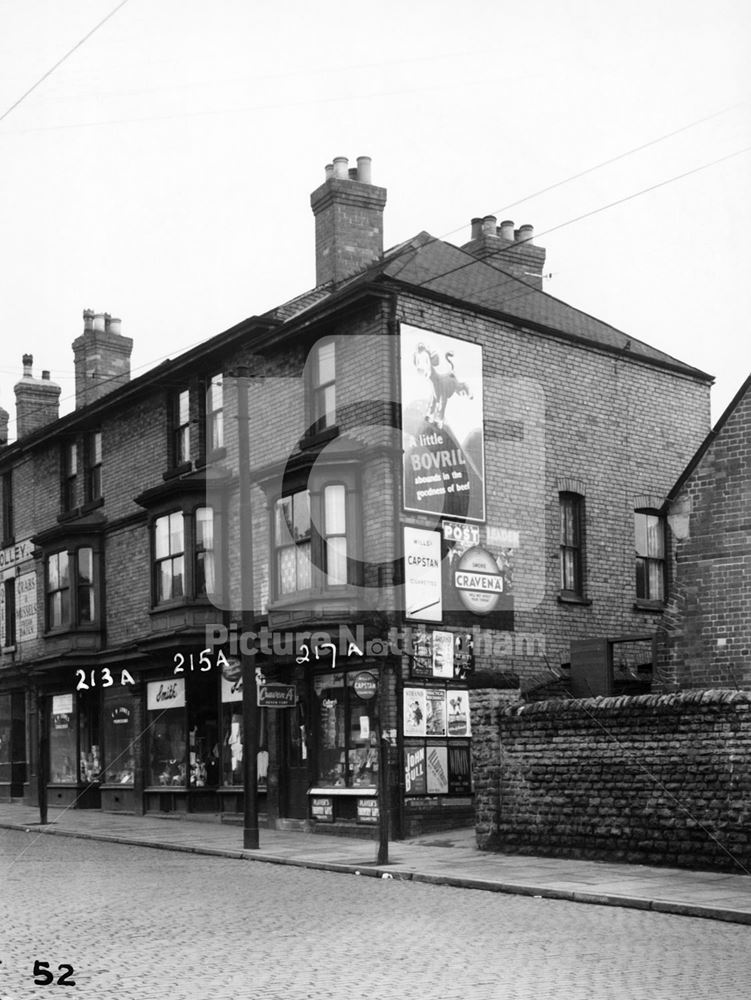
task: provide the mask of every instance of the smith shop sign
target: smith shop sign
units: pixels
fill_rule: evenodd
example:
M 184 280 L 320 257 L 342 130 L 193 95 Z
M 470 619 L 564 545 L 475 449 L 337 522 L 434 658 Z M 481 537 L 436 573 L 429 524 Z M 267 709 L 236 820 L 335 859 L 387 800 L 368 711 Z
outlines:
M 258 687 L 257 705 L 261 707 L 272 708 L 287 708 L 294 707 L 297 703 L 297 695 L 295 686 L 278 683 L 268 683 Z

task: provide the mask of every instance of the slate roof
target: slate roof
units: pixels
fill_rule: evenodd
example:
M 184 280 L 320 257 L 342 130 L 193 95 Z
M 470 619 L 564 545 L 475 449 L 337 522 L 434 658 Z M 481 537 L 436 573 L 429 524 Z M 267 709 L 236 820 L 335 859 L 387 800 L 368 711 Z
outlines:
M 681 371 L 711 382 L 711 376 L 538 289 L 503 269 L 502 254 L 480 259 L 451 244 L 423 232 L 387 251 L 379 261 L 335 287 L 320 286 L 275 309 L 268 315 L 286 322 L 322 301 L 333 297 L 356 285 L 381 279 L 391 280 L 417 291 L 422 289 L 449 297 L 467 306 L 488 310 L 524 324 L 611 350 L 627 352 L 633 357 Z

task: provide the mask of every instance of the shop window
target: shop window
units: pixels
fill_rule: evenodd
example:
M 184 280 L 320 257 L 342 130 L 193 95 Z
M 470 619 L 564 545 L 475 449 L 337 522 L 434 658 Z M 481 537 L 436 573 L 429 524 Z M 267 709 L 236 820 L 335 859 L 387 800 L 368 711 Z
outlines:
M 103 692 L 102 734 L 102 751 L 104 763 L 103 782 L 107 784 L 130 785 L 134 784 L 135 764 L 135 743 L 136 739 L 135 720 L 135 699 L 132 694 L 112 688 Z
M 92 503 L 102 498 L 102 433 L 98 429 L 87 434 L 85 450 L 85 499 L 87 503 Z
M 52 630 L 61 628 L 94 625 L 98 619 L 97 594 L 97 575 L 96 558 L 93 548 L 84 546 L 70 552 L 65 550 L 50 554 L 46 560 L 46 595 L 47 629 Z
M 12 470 L 3 474 L 2 479 L 2 545 L 10 544 L 14 538 L 14 530 L 13 481 Z
M 355 682 L 364 673 L 351 671 L 316 676 L 314 683 L 316 699 L 317 783 L 324 787 L 376 787 L 378 779 L 378 740 L 376 706 L 377 697 L 361 698 L 357 691 Z
M 191 460 L 190 439 L 190 394 L 188 389 L 179 392 L 173 397 L 171 427 L 172 436 L 171 447 L 171 464 L 176 467 L 187 463 Z
M 62 445 L 61 490 L 61 504 L 63 512 L 69 512 L 75 509 L 77 502 L 77 477 L 78 473 L 77 442 L 67 442 Z
M 148 744 L 146 774 L 146 785 L 151 786 L 187 788 L 185 682 L 182 678 L 151 682 L 147 686 L 147 722 Z
M 2 645 L 6 647 L 14 646 L 16 642 L 16 587 L 15 578 L 11 578 L 3 581 L 3 630 Z
M 665 540 L 664 523 L 658 512 L 643 510 L 634 512 L 635 534 L 635 550 L 636 594 L 637 600 L 652 602 L 663 602 L 665 595 Z
M 335 341 L 325 340 L 315 345 L 312 355 L 311 390 L 311 433 L 316 434 L 336 425 L 336 358 Z
M 0 782 L 10 783 L 12 779 L 12 756 L 11 749 L 13 728 L 12 701 L 10 694 L 0 694 Z
M 182 512 L 173 512 L 156 519 L 154 523 L 155 581 L 155 603 L 163 603 L 184 597 L 184 564 L 185 542 L 184 519 Z
M 66 696 L 55 696 L 52 700 L 52 709 L 49 720 L 49 784 L 67 784 L 76 783 L 78 779 L 77 754 L 76 715 L 73 703 L 73 694 Z M 59 704 L 63 699 L 67 699 L 65 704 Z
M 220 778 L 220 770 L 221 746 L 218 723 L 216 679 L 212 672 L 195 674 L 189 677 L 188 719 L 189 741 L 188 779 L 190 788 L 214 788 L 218 786 Z
M 216 452 L 224 447 L 223 404 L 223 374 L 217 374 L 212 377 L 208 387 L 207 402 L 208 433 L 207 438 L 209 453 Z
M 195 593 L 196 597 L 212 595 L 216 592 L 216 575 L 214 536 L 214 516 L 213 509 L 209 507 L 196 508 L 194 516 L 195 532 L 195 556 L 194 567 Z
M 276 573 L 278 595 L 282 596 L 311 589 L 311 528 L 310 491 L 304 490 L 278 500 L 275 506 L 274 537 Z
M 559 494 L 560 510 L 560 553 L 561 575 L 560 589 L 562 597 L 579 598 L 584 597 L 583 564 L 584 499 L 580 494 L 564 492 Z

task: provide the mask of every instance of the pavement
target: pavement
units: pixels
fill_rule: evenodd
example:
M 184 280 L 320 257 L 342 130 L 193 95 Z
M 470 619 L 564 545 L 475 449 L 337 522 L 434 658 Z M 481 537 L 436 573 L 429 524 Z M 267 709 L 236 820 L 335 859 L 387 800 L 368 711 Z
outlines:
M 12 829 L 175 851 L 209 855 L 375 877 L 408 880 L 472 889 L 640 909 L 751 925 L 751 875 L 701 871 L 651 866 L 478 851 L 473 828 L 465 828 L 389 843 L 388 864 L 376 864 L 378 841 L 289 830 L 260 828 L 258 850 L 243 850 L 243 828 L 214 816 L 190 815 L 133 815 L 85 810 L 49 808 L 47 825 L 40 825 L 38 809 L 18 803 L 0 803 L 0 829 Z

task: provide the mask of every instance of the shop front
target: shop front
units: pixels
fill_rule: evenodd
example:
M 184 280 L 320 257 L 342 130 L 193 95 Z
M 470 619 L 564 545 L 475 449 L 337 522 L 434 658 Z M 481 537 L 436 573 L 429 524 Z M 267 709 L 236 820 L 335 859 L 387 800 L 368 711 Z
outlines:
M 0 801 L 9 801 L 22 796 L 26 772 L 25 728 L 24 694 L 23 690 L 0 693 Z
M 69 690 L 50 694 L 47 699 L 46 733 L 48 750 L 47 775 L 47 801 L 50 806 L 89 808 L 99 808 L 101 804 L 101 792 L 100 785 L 102 769 L 100 713 L 101 705 L 99 690 L 80 692 Z

